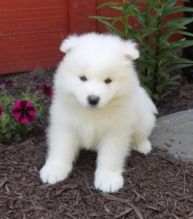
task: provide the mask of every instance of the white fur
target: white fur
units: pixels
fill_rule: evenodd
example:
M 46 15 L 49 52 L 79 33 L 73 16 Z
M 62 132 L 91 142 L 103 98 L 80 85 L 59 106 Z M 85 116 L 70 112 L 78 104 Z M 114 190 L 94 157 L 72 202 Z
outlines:
M 55 75 L 54 88 L 54 96 L 50 111 L 50 124 L 48 130 L 48 154 L 45 165 L 40 172 L 40 176 L 43 182 L 53 184 L 58 182 L 67 178 L 72 169 L 73 163 L 81 147 L 82 148 L 96 150 L 98 154 L 97 159 L 97 166 L 95 174 L 95 187 L 105 192 L 115 192 L 122 188 L 124 182 L 122 174 L 125 160 L 131 149 L 147 154 L 151 151 L 151 144 L 147 139 L 153 129 L 155 121 L 156 108 L 145 91 L 140 85 L 132 60 L 139 58 L 139 52 L 132 41 L 125 41 L 115 36 L 92 33 L 79 36 L 73 36 L 64 40 L 60 48 L 66 54 L 59 66 Z M 87 99 L 91 94 L 100 97 L 98 105 L 94 107 L 90 106 Z M 79 75 L 84 75 L 89 79 L 86 81 L 81 81 Z M 112 82 L 107 84 L 103 81 L 107 78 L 111 78 Z

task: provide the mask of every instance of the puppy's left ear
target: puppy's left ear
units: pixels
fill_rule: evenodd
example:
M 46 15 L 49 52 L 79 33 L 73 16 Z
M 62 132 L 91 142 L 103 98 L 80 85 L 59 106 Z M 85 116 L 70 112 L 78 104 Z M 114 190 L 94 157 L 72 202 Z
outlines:
M 64 40 L 63 41 L 61 44 L 60 49 L 60 51 L 66 54 L 67 53 L 76 46 L 78 38 L 76 35 L 71 35 L 73 36 L 70 36 Z
M 131 60 L 135 60 L 139 58 L 140 54 L 140 52 L 139 52 L 137 43 L 136 43 L 132 41 L 129 40 L 125 42 L 125 51 L 124 53 L 126 58 Z

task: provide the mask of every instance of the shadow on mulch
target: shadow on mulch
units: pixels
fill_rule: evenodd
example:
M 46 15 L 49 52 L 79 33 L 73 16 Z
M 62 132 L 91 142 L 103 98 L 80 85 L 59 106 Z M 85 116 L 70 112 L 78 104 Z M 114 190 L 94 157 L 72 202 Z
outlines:
M 39 168 L 43 165 L 46 151 L 45 139 L 39 137 L 37 138 L 32 138 L 25 142 L 8 146 L 0 145 L 0 218 L 4 219 L 23 218 L 38 219 L 87 218 L 118 218 L 145 219 L 193 218 L 193 164 L 178 161 L 170 157 L 163 152 L 155 149 L 150 155 L 144 156 L 138 153 L 133 153 L 128 160 L 125 170 L 125 183 L 124 187 L 120 192 L 113 194 L 105 194 L 94 189 L 93 182 L 96 154 L 92 152 L 81 152 L 81 153 L 70 177 L 65 181 L 53 186 L 49 186 L 40 182 L 39 175 Z

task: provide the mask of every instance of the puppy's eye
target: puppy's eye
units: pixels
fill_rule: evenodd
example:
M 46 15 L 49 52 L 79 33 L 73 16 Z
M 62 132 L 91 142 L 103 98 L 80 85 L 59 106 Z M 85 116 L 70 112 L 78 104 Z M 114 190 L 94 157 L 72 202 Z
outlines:
M 108 84 L 112 82 L 112 79 L 111 78 L 107 78 L 103 81 L 107 84 Z
M 86 76 L 84 75 L 80 75 L 79 77 L 81 81 L 87 81 L 88 80 Z

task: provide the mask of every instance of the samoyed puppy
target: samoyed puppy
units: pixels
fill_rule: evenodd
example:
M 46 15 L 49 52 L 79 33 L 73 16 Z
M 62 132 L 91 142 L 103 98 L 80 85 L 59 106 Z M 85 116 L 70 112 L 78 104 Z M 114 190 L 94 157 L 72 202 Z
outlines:
M 54 184 L 67 178 L 72 169 L 74 161 L 78 153 L 81 148 L 89 149 L 97 151 L 97 159 L 94 183 L 96 188 L 105 192 L 115 192 L 122 188 L 124 183 L 123 172 L 125 160 L 132 148 L 133 149 L 145 154 L 151 152 L 151 144 L 148 138 L 155 124 L 155 120 L 156 108 L 144 89 L 140 85 L 134 65 L 132 61 L 139 57 L 139 52 L 135 43 L 129 40 L 124 40 L 116 36 L 93 33 L 90 33 L 79 36 L 71 36 L 62 42 L 60 49 L 65 55 L 56 72 L 54 82 L 54 95 L 50 110 L 50 121 L 47 134 L 48 144 L 48 152 L 46 162 L 40 172 L 40 178 L 45 183 Z

